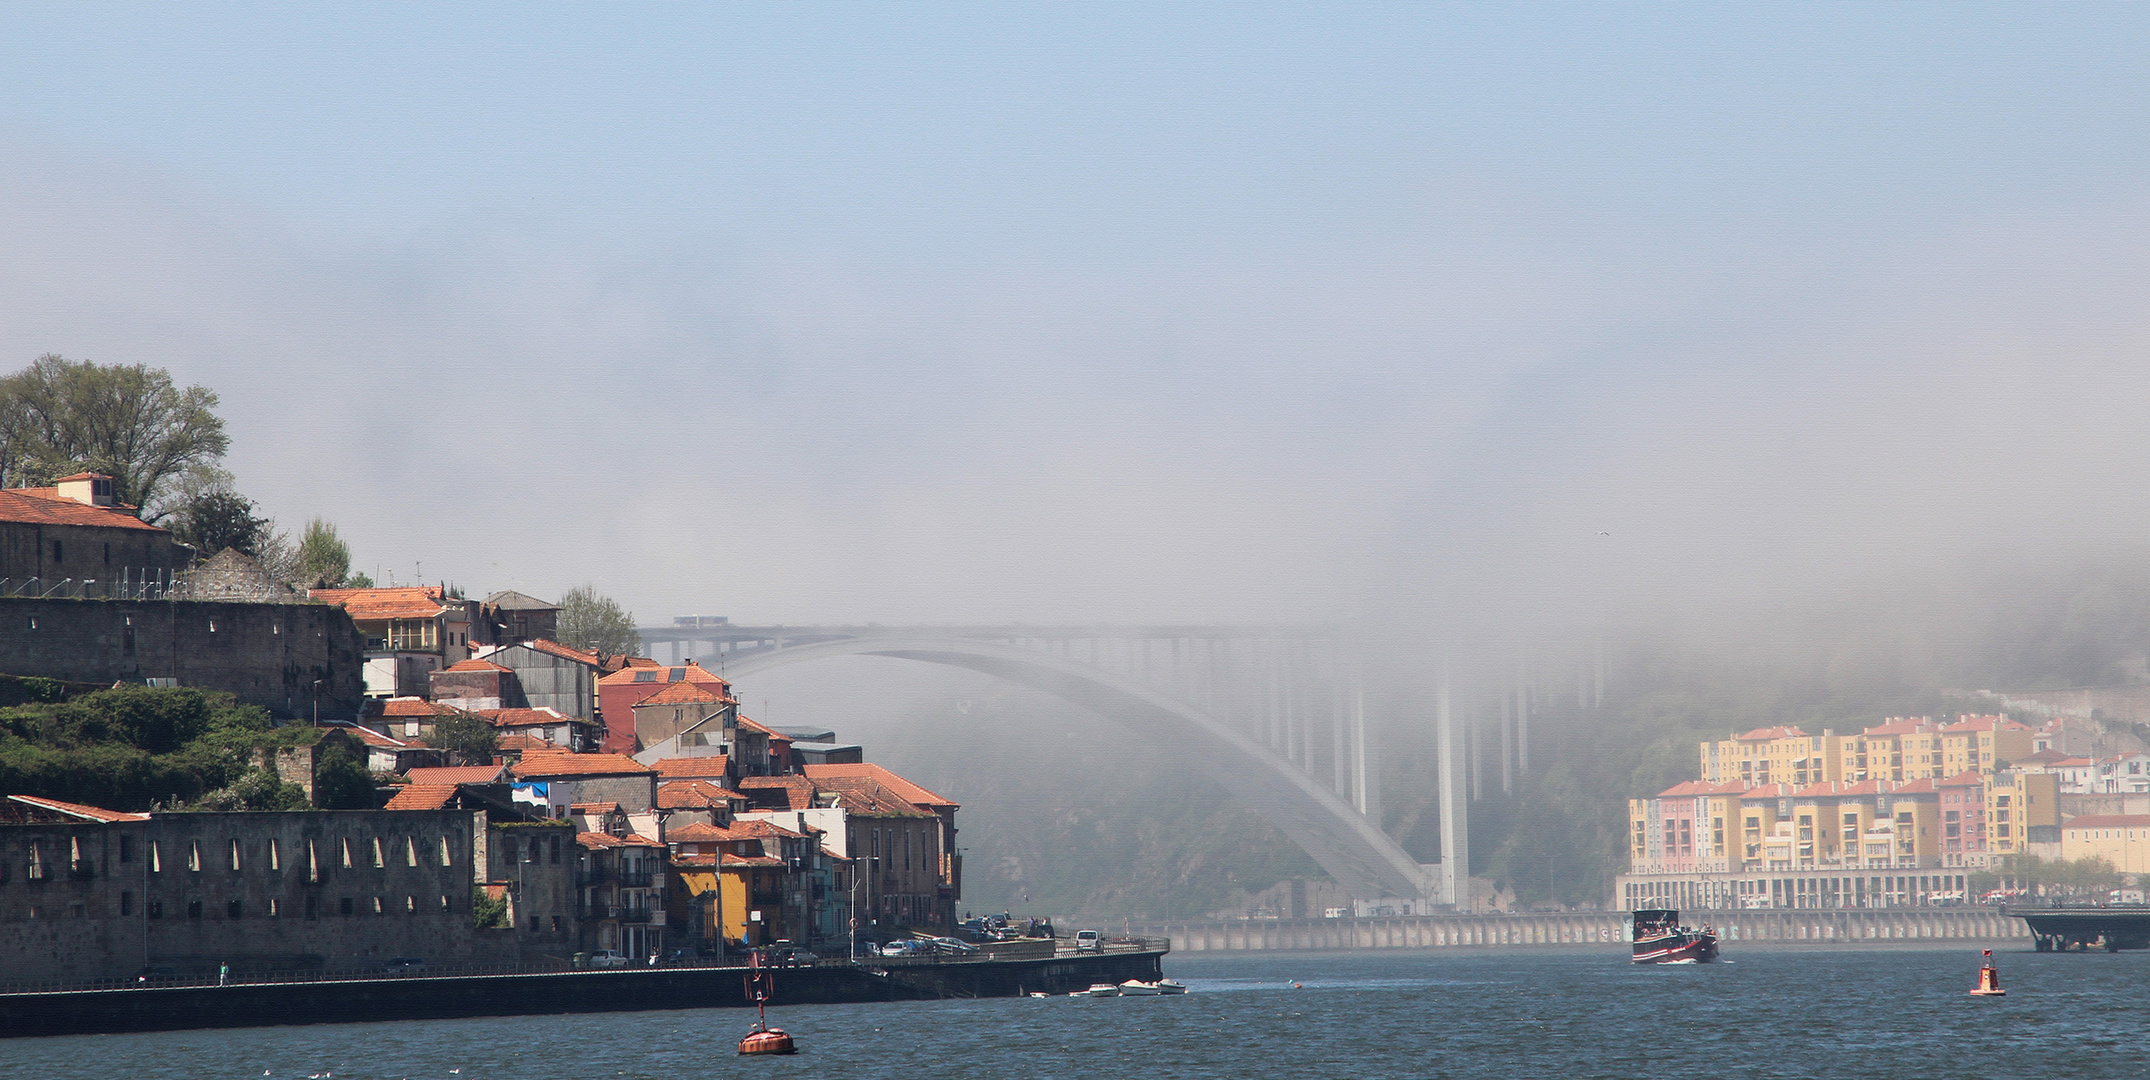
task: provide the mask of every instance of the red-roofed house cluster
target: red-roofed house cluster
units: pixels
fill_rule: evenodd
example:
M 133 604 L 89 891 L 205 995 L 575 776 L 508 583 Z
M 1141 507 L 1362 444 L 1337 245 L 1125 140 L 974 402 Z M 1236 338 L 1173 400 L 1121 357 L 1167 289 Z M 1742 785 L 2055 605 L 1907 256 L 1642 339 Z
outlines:
M 1763 727 L 1699 745 L 1701 778 L 1629 802 L 1628 869 L 1615 887 L 1630 907 L 1745 908 L 1860 908 L 1974 903 L 1967 874 L 2021 854 L 2046 859 L 2108 858 L 2125 872 L 2150 869 L 2150 815 L 2139 825 L 2099 823 L 2106 816 L 2150 813 L 2150 752 L 2077 757 L 2052 747 L 2084 744 L 2073 720 L 2053 720 L 2037 728 L 1999 715 L 1960 715 L 1951 723 L 1924 717 L 1893 717 L 1856 733 L 1810 732 L 1794 725 Z

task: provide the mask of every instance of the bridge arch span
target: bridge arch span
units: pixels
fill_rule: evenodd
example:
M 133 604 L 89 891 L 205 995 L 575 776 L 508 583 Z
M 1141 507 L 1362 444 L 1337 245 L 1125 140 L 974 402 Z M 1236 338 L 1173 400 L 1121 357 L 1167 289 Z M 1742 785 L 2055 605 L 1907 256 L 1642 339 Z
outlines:
M 1435 879 L 1393 840 L 1326 787 L 1212 715 L 1101 669 L 1035 650 L 980 640 L 905 635 L 849 638 L 772 649 L 726 659 L 712 670 L 735 682 L 771 668 L 842 656 L 881 656 L 974 670 L 1047 693 L 1121 724 L 1160 734 L 1168 753 L 1181 764 L 1205 770 L 1279 828 L 1341 884 L 1358 897 L 1422 897 L 1434 893 Z

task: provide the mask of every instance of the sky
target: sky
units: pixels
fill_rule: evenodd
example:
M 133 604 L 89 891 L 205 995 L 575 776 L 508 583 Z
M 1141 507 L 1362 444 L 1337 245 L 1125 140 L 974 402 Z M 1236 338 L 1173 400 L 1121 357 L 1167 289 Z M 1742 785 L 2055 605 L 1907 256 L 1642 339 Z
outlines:
M 2135 552 L 2145 535 L 2150 261 L 2150 10 L 2124 5 L 1090 5 L 73 5 L 0 11 L 0 366 L 43 355 L 158 366 L 221 394 L 239 488 L 285 525 L 332 519 L 374 577 L 553 595 L 588 581 L 652 624 L 695 612 L 754 622 L 1393 620 L 1528 624 L 1783 603 L 1967 561 Z

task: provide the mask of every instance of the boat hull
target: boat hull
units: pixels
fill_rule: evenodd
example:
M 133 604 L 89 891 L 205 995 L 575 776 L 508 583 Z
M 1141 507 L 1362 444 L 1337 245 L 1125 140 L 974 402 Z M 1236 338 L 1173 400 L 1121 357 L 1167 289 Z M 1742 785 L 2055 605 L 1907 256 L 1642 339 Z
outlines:
M 1717 941 L 1714 935 L 1705 933 L 1676 933 L 1662 937 L 1634 942 L 1632 962 L 1644 964 L 1680 963 L 1704 963 L 1716 960 L 1718 955 Z

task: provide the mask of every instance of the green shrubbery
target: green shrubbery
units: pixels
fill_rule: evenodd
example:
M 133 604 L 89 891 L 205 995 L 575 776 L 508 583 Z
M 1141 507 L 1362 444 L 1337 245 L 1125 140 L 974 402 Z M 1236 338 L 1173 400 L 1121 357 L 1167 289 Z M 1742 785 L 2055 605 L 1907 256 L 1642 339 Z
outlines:
M 193 689 L 124 686 L 87 693 L 65 701 L 51 700 L 0 708 L 0 793 L 35 795 L 120 810 L 143 811 L 154 805 L 188 805 L 203 809 L 285 809 L 304 804 L 296 785 L 286 785 L 258 765 L 261 748 L 299 743 L 320 736 L 312 729 L 274 729 L 265 709 L 236 703 L 232 696 Z

